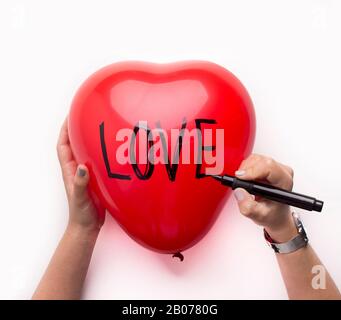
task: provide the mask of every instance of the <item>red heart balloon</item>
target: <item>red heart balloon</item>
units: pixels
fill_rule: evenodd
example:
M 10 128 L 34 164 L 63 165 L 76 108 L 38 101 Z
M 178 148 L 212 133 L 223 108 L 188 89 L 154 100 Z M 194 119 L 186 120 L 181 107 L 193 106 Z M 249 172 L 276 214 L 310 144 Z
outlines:
M 207 233 L 215 221 L 225 200 L 231 191 L 205 175 L 211 164 L 207 159 L 200 165 L 194 159 L 209 154 L 208 159 L 223 161 L 223 167 L 217 168 L 216 174 L 234 174 L 241 162 L 251 152 L 255 134 L 255 116 L 251 100 L 246 90 L 238 79 L 226 69 L 209 62 L 188 61 L 168 64 L 156 64 L 140 62 L 123 62 L 110 65 L 96 72 L 85 81 L 78 91 L 73 101 L 69 116 L 69 137 L 75 160 L 88 166 L 90 173 L 90 190 L 92 195 L 102 203 L 127 233 L 139 243 L 146 247 L 162 253 L 174 253 L 182 251 L 194 245 Z M 154 155 L 166 160 L 171 158 L 171 146 L 177 146 L 180 154 L 190 151 L 197 151 L 188 164 L 182 162 L 154 163 L 150 160 L 152 147 L 157 145 L 161 146 Z M 212 129 L 211 143 L 205 143 L 206 135 L 188 138 L 185 145 L 183 131 L 194 129 Z M 144 155 L 137 151 L 140 140 L 151 131 L 164 133 L 154 140 L 142 145 L 146 151 L 145 158 L 146 162 L 140 161 Z M 220 149 L 210 147 L 218 136 L 217 129 L 223 129 L 220 141 Z M 124 162 L 117 156 L 119 154 L 130 161 Z M 121 138 L 126 133 L 132 132 L 131 137 Z

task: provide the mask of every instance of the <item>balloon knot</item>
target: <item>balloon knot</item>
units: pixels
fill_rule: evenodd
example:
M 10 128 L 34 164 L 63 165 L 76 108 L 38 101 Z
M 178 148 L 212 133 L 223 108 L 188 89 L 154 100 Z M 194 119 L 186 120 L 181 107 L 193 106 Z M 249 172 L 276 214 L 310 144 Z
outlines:
M 184 257 L 182 253 L 180 252 L 178 252 L 172 255 L 174 256 L 171 257 L 175 258 L 179 258 L 181 262 L 184 260 Z

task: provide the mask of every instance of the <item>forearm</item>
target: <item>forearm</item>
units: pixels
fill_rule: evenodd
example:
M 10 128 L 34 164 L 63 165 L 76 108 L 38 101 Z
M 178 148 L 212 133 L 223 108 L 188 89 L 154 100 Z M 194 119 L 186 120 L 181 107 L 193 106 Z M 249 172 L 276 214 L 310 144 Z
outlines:
M 87 230 L 81 227 L 69 225 L 66 230 L 48 266 L 46 271 L 35 292 L 32 298 L 35 299 L 80 299 L 83 285 L 85 279 L 92 254 L 98 234 L 98 230 Z
M 327 271 L 310 245 L 291 253 L 285 254 L 276 254 L 277 259 L 281 272 L 287 291 L 289 299 L 340 299 L 340 293 L 338 289 Z M 320 283 L 325 280 L 325 286 L 322 285 L 321 288 L 314 288 L 313 283 L 313 277 L 320 277 Z M 322 270 L 320 274 L 313 273 L 313 266 L 319 266 Z
M 290 253 L 276 253 L 276 256 L 287 291 L 289 299 L 340 299 L 340 293 L 328 272 L 312 248 L 309 244 L 307 246 Z M 286 242 L 298 234 L 292 218 L 285 225 L 278 230 L 270 230 L 271 237 L 279 242 Z M 319 277 L 321 286 L 317 288 L 313 283 L 314 277 Z M 312 269 L 316 266 L 319 268 L 320 272 L 319 274 L 314 273 Z M 324 281 L 325 286 L 321 285 Z

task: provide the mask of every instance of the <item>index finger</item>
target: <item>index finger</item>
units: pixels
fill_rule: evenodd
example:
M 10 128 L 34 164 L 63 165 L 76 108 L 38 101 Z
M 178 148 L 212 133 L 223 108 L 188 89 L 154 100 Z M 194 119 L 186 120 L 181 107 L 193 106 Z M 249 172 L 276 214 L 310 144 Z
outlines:
M 68 133 L 68 117 L 66 117 L 62 125 L 59 135 L 57 145 L 63 145 L 68 143 L 69 142 Z
M 62 165 L 74 159 L 69 145 L 68 126 L 68 117 L 66 117 L 61 128 L 58 139 L 57 146 L 57 152 L 60 163 Z
M 293 181 L 292 177 L 289 173 L 284 167 L 274 160 L 270 158 L 266 158 L 264 157 L 255 162 L 251 165 L 245 168 L 242 175 L 238 175 L 238 178 L 248 180 L 266 180 L 271 184 L 280 188 L 286 189 L 287 190 L 291 190 L 293 185 Z

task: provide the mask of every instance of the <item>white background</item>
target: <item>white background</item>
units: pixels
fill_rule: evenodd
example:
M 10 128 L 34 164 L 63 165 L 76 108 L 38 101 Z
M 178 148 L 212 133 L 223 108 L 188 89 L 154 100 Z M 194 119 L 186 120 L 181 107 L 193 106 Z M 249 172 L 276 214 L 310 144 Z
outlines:
M 73 94 L 84 79 L 98 68 L 116 61 L 131 59 L 165 62 L 187 59 L 209 60 L 222 65 L 236 74 L 247 88 L 254 102 L 257 118 L 257 133 L 254 151 L 271 156 L 295 168 L 295 190 L 318 197 L 326 202 L 322 215 L 305 213 L 303 218 L 312 243 L 337 283 L 341 287 L 341 211 L 340 196 L 341 186 L 340 115 L 341 51 L 340 42 L 341 20 L 341 2 L 324 0 L 258 1 L 202 1 L 196 0 L 148 1 L 34 1 L 1 0 L 0 5 L 0 180 L 0 298 L 30 298 L 65 228 L 68 210 L 55 148 L 59 128 L 68 111 Z M 210 233 L 195 247 L 185 252 L 185 262 L 151 252 L 136 244 L 108 217 L 96 245 L 87 279 L 84 298 L 91 299 L 142 298 L 233 298 L 286 299 L 286 294 L 273 253 L 264 243 L 261 229 L 238 213 L 235 202 L 231 197 Z

